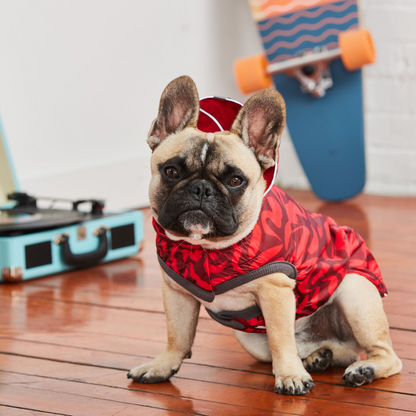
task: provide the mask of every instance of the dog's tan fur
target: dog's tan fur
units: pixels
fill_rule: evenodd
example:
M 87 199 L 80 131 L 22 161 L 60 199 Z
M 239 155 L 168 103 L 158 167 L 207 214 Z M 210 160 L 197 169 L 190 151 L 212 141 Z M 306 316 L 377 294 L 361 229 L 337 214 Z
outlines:
M 178 371 L 184 358 L 190 357 L 201 303 L 215 312 L 223 310 L 242 310 L 257 303 L 261 308 L 267 327 L 267 334 L 236 333 L 237 339 L 250 354 L 261 361 L 272 361 L 276 393 L 303 394 L 314 388 L 311 377 L 305 368 L 315 371 L 321 371 L 331 364 L 348 366 L 343 379 L 349 385 L 359 385 L 400 372 L 402 365 L 392 348 L 387 319 L 376 287 L 362 276 L 350 274 L 344 280 L 327 303 L 314 314 L 295 322 L 296 303 L 294 293 L 295 281 L 281 273 L 271 274 L 219 295 L 209 304 L 196 298 L 162 272 L 164 305 L 167 319 L 168 343 L 164 352 L 151 362 L 132 369 L 128 376 L 135 381 L 152 383 L 167 380 Z M 282 97 L 275 91 L 265 90 L 252 97 L 241 110 L 230 132 L 205 133 L 196 129 L 199 108 L 198 97 L 193 81 L 187 77 L 182 77 L 169 84 L 162 96 L 158 116 L 149 133 L 148 142 L 153 151 L 151 163 L 152 177 L 149 192 L 149 197 L 155 220 L 165 200 L 158 165 L 177 155 L 185 156 L 189 168 L 197 170 L 203 165 L 211 180 L 215 181 L 215 174 L 223 169 L 223 164 L 227 162 L 241 168 L 251 180 L 237 207 L 238 229 L 233 235 L 225 237 L 203 238 L 198 240 L 166 230 L 167 235 L 173 239 L 182 239 L 209 249 L 219 249 L 235 243 L 249 234 L 257 221 L 266 184 L 262 172 L 277 161 L 277 152 L 285 118 L 285 107 Z M 214 143 L 218 157 L 207 160 L 201 155 L 204 143 Z M 367 352 L 367 359 L 360 361 L 357 352 L 362 349 Z M 321 331 L 325 335 L 317 338 L 316 333 Z M 186 185 L 180 182 L 177 187 Z

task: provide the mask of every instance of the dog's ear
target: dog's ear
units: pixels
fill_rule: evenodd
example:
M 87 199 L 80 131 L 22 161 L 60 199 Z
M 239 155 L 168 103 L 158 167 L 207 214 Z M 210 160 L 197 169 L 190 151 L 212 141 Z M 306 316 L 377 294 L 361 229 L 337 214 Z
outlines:
M 199 115 L 199 102 L 198 93 L 195 84 L 191 78 L 187 76 L 182 76 L 169 83 L 163 92 L 160 101 L 158 115 L 154 121 L 149 132 L 147 142 L 153 151 L 168 135 L 178 133 L 187 127 L 196 127 Z
M 284 101 L 281 95 L 275 90 L 268 89 L 260 91 L 250 98 L 240 111 L 237 116 L 231 128 L 231 132 L 240 136 L 244 143 L 252 150 L 263 169 L 266 169 L 276 164 L 278 156 L 278 148 L 280 144 L 280 139 L 285 123 L 286 113 L 286 109 Z

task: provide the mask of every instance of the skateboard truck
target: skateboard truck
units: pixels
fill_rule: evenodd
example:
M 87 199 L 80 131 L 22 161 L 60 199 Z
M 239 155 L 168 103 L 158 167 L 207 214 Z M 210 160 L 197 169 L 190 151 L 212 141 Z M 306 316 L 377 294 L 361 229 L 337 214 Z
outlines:
M 280 62 L 270 64 L 263 54 L 237 60 L 234 65 L 236 79 L 242 93 L 247 94 L 272 86 L 272 76 L 283 73 L 298 79 L 303 92 L 311 94 L 316 97 L 323 97 L 326 90 L 333 85 L 329 64 L 334 59 L 341 58 L 345 68 L 351 72 L 375 61 L 375 50 L 371 34 L 367 29 L 359 28 L 340 32 L 338 39 L 338 47 L 330 50 L 324 47 L 320 47 L 296 57 Z
M 308 93 L 315 97 L 323 97 L 327 89 L 331 88 L 333 86 L 333 82 L 329 64 L 335 54 L 330 51 L 325 47 L 317 47 L 310 51 L 302 53 L 298 57 L 283 63 L 290 63 L 293 65 L 283 70 L 284 73 L 295 78 L 300 82 L 302 91 L 306 94 Z M 277 66 L 278 64 L 268 65 L 267 72 L 271 69 L 273 72 L 273 66 Z M 269 73 L 272 75 L 281 71 Z

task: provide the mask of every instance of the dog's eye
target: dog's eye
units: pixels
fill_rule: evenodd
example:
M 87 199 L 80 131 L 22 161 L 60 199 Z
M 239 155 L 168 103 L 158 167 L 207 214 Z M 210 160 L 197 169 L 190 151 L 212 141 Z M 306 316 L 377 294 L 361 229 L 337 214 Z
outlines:
M 167 167 L 165 171 L 166 175 L 171 178 L 177 178 L 179 177 L 179 173 L 178 172 L 175 168 L 171 167 Z
M 243 181 L 241 177 L 236 176 L 236 177 L 231 178 L 231 181 L 230 179 L 229 184 L 233 187 L 235 187 L 241 185 Z

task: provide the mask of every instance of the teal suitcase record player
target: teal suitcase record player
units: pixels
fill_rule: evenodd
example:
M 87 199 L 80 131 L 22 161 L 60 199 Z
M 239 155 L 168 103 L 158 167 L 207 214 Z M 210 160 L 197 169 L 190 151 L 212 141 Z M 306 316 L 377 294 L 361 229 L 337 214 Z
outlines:
M 29 279 L 118 259 L 137 254 L 143 241 L 143 214 L 139 211 L 130 211 L 115 213 L 104 212 L 104 202 L 99 200 L 61 201 L 59 205 L 67 203 L 67 209 L 50 208 L 46 209 L 39 206 L 42 200 L 20 192 L 17 179 L 3 129 L 0 121 L 0 282 L 16 282 Z M 50 205 L 56 204 L 56 200 L 50 199 Z

